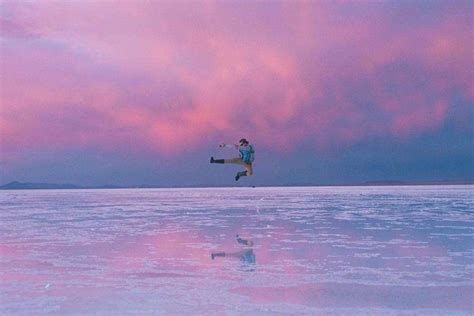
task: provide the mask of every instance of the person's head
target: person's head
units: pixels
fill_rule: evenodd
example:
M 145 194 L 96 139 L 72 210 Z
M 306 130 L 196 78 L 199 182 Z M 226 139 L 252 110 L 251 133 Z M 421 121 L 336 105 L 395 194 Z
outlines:
M 243 139 L 240 139 L 239 144 L 242 146 L 248 145 L 249 143 L 245 138 L 241 138 Z

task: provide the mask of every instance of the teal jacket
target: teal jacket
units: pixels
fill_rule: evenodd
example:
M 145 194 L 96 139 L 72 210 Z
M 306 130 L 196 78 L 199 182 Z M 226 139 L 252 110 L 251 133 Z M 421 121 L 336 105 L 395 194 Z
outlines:
M 253 146 L 250 144 L 249 144 L 245 146 L 239 146 L 240 157 L 245 163 L 250 164 L 254 161 L 254 154 L 255 152 Z

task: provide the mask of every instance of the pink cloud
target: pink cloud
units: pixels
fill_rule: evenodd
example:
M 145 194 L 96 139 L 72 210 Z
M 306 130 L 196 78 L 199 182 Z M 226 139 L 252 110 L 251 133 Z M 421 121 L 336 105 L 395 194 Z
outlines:
M 236 139 L 244 135 L 263 146 L 290 150 L 299 143 L 311 141 L 317 148 L 355 143 L 365 138 L 378 136 L 404 138 L 441 127 L 451 109 L 453 96 L 460 93 L 472 99 L 474 90 L 468 65 L 472 63 L 469 34 L 470 19 L 459 7 L 438 14 L 436 23 L 413 23 L 408 32 L 392 22 L 394 13 L 380 5 L 358 5 L 352 14 L 348 4 L 305 3 L 248 4 L 255 7 L 252 14 L 240 5 L 219 3 L 193 3 L 190 8 L 169 3 L 120 3 L 113 6 L 101 3 L 39 3 L 5 4 L 2 51 L 2 75 L 1 112 L 2 157 L 26 148 L 81 146 L 104 146 L 112 149 L 125 143 L 137 143 L 170 155 L 198 148 L 212 138 Z M 36 34 L 34 39 L 23 34 Z

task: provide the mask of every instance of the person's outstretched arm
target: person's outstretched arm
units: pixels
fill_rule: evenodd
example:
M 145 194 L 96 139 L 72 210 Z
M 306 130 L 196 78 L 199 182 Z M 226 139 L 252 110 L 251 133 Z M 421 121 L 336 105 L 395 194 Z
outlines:
M 222 148 L 226 147 L 229 148 L 233 148 L 237 149 L 239 146 L 240 145 L 232 144 L 227 144 L 223 143 L 218 146 Z

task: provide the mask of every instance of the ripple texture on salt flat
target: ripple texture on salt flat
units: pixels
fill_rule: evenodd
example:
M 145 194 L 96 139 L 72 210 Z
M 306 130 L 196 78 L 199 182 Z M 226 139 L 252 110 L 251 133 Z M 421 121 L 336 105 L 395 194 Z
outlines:
M 0 314 L 60 313 L 90 313 L 109 314 L 122 313 L 226 314 L 384 314 L 472 314 L 474 262 L 474 215 L 473 186 L 416 186 L 412 187 L 334 187 L 242 188 L 4 191 L 0 192 Z M 236 243 L 236 234 L 254 242 L 252 247 Z M 211 258 L 211 253 L 227 253 L 223 256 Z

